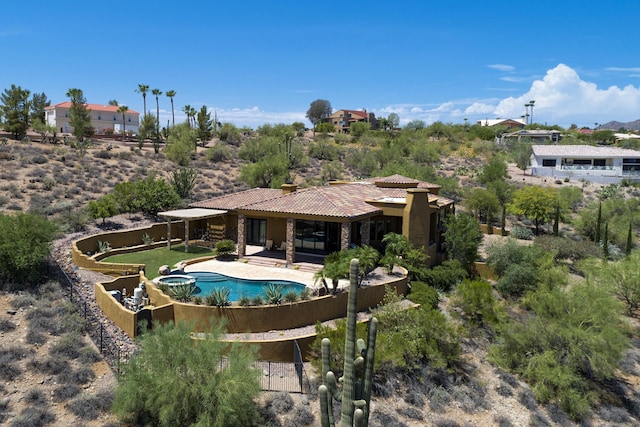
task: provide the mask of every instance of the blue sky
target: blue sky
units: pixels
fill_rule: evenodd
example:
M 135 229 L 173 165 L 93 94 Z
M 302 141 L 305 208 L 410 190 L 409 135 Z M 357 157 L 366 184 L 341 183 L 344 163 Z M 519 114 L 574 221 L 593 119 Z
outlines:
M 591 4 L 583 1 L 409 1 L 316 2 L 274 0 L 244 1 L 161 1 L 95 2 L 35 0 L 2 4 L 3 23 L 0 29 L 0 91 L 15 84 L 36 93 L 45 92 L 53 104 L 69 100 L 64 95 L 72 87 L 82 89 L 89 103 L 105 104 L 112 98 L 142 113 L 142 96 L 134 92 L 140 82 L 163 91 L 175 90 L 176 121 L 184 121 L 183 106 L 208 107 L 221 121 L 254 128 L 265 123 L 307 122 L 305 113 L 314 99 L 328 99 L 334 109 L 366 109 L 381 117 L 395 111 L 404 125 L 412 119 L 458 123 L 495 118 L 518 118 L 525 113 L 524 103 L 535 99 L 534 121 L 549 124 L 588 126 L 613 120 L 628 121 L 640 119 L 640 33 L 637 29 L 640 2 L 631 0 Z M 160 96 L 161 124 L 172 116 L 169 98 Z M 146 106 L 155 114 L 155 99 L 148 93 Z

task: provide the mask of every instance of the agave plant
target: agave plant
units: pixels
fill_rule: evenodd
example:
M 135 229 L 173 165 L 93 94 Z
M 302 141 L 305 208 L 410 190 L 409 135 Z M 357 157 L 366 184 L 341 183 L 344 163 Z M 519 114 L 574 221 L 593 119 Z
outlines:
M 211 291 L 211 295 L 214 303 L 212 305 L 219 307 L 224 307 L 230 305 L 230 296 L 231 292 L 230 288 L 226 287 L 221 287 L 219 288 L 215 288 Z
M 267 287 L 263 288 L 267 303 L 269 304 L 278 305 L 283 301 L 284 295 L 284 288 L 282 285 L 278 285 L 271 283 Z
M 185 285 L 181 286 L 178 286 L 171 288 L 170 293 L 172 298 L 176 299 L 177 301 L 184 302 L 189 302 L 191 299 L 196 289 L 196 285 Z
M 251 300 L 251 305 L 258 306 L 264 304 L 264 298 L 260 295 L 255 295 Z

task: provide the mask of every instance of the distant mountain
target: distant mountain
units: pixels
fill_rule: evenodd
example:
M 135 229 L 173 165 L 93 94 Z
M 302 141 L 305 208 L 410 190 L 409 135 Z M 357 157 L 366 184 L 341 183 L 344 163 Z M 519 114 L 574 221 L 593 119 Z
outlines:
M 610 129 L 616 131 L 622 128 L 628 130 L 640 130 L 640 119 L 630 122 L 624 122 L 612 121 L 599 125 L 598 129 Z

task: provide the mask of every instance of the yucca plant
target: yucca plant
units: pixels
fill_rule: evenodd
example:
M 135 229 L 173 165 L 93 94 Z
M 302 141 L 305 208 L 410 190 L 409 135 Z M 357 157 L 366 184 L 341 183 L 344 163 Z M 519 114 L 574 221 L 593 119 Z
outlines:
M 251 304 L 255 306 L 258 306 L 264 304 L 264 299 L 261 295 L 257 295 L 251 299 Z
M 282 285 L 270 284 L 262 290 L 266 297 L 267 304 L 280 305 L 284 297 L 284 288 Z
M 251 298 L 245 295 L 241 295 L 238 301 L 238 305 L 243 306 L 247 306 L 251 305 Z

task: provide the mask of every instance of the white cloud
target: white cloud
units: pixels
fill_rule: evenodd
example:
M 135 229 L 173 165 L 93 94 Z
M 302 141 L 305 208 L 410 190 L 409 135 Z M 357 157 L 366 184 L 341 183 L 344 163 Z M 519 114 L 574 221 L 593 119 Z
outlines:
M 487 66 L 490 68 L 501 71 L 508 72 L 513 72 L 515 69 L 515 67 L 510 65 L 500 64 L 492 64 Z
M 378 117 L 385 117 L 392 113 L 399 114 L 401 126 L 413 120 L 421 120 L 428 124 L 438 121 L 456 123 L 462 123 L 465 117 L 471 122 L 487 118 L 520 118 L 525 112 L 524 104 L 535 99 L 533 115 L 534 121 L 539 123 L 556 124 L 566 127 L 573 123 L 579 126 L 590 126 L 596 122 L 603 123 L 610 120 L 631 121 L 640 118 L 640 88 L 636 86 L 598 88 L 596 83 L 582 80 L 576 71 L 567 65 L 560 64 L 548 70 L 542 79 L 534 80 L 528 90 L 520 95 L 503 98 L 476 98 L 460 99 L 430 104 L 402 103 L 370 108 Z M 246 126 L 256 128 L 266 123 L 291 123 L 299 121 L 311 126 L 305 117 L 306 111 L 290 111 L 286 112 L 266 111 L 258 106 L 243 108 L 208 108 L 212 115 L 216 110 L 219 121 L 232 123 L 239 127 Z M 161 123 L 166 123 L 171 117 L 171 111 L 161 111 Z M 187 120 L 183 112 L 176 110 L 176 123 Z M 492 93 L 501 92 L 495 88 Z
M 623 72 L 633 72 L 635 73 L 640 72 L 640 67 L 626 67 L 628 68 L 622 67 L 609 67 L 605 68 L 606 71 Z
M 581 79 L 576 71 L 562 63 L 554 68 L 549 70 L 542 80 L 535 80 L 528 92 L 518 97 L 509 97 L 499 102 L 494 111 L 494 115 L 501 117 L 520 117 L 525 111 L 524 105 L 531 100 L 535 100 L 534 111 L 534 121 L 567 126 L 572 123 L 581 124 L 587 124 L 612 120 L 629 121 L 640 118 L 640 88 L 630 85 L 623 88 L 612 86 L 605 89 L 599 89 L 595 83 L 585 81 Z

